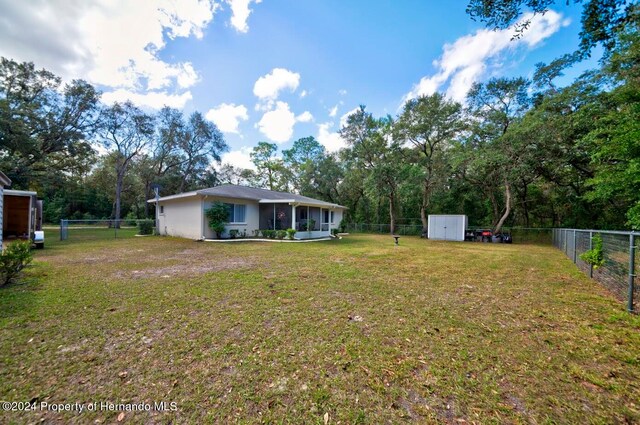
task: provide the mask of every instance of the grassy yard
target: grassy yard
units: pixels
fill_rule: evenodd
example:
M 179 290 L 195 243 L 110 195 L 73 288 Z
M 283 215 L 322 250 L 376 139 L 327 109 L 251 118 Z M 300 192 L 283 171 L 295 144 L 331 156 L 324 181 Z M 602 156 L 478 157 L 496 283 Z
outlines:
M 624 313 L 624 306 L 581 273 L 562 253 L 549 246 L 434 242 L 403 236 L 397 249 L 389 236 L 353 235 L 338 241 L 299 244 L 255 243 L 216 244 L 157 237 L 94 240 L 60 243 L 51 235 L 46 249 L 38 252 L 25 283 L 0 289 L 0 400 L 60 403 L 112 402 L 117 403 L 176 402 L 177 412 L 157 412 L 0 412 L 0 423 L 48 421 L 122 423 L 369 423 L 640 423 L 640 318 Z

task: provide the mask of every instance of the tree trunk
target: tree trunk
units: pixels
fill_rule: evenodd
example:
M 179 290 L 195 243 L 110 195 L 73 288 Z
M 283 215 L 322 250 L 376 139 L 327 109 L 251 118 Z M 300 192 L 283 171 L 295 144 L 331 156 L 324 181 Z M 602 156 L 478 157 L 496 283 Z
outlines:
M 493 213 L 493 219 L 491 223 L 496 224 L 499 219 L 500 216 L 498 204 L 493 188 L 489 188 L 488 195 L 490 199 L 492 205 Z
M 116 187 L 115 196 L 115 209 L 114 214 L 115 224 L 114 224 L 116 228 L 120 228 L 121 203 L 121 196 L 124 177 L 123 173 L 118 172 L 117 175 Z
M 389 196 L 389 206 L 390 228 L 390 234 L 395 234 L 395 212 L 394 214 L 395 208 L 395 194 L 391 193 Z
M 422 225 L 422 231 L 423 235 L 426 235 L 428 230 L 428 226 L 427 209 L 429 205 L 430 195 L 430 181 L 425 179 L 423 188 L 422 201 L 420 209 L 420 213 Z
M 505 221 L 508 217 L 511 211 L 511 189 L 508 181 L 505 178 L 505 209 L 504 213 L 498 222 L 493 232 L 494 235 L 500 232 L 503 225 Z
M 525 225 L 527 228 L 530 227 L 530 222 L 529 211 L 527 203 L 528 191 L 528 184 L 525 182 L 523 182 L 524 186 L 523 191 L 523 199 L 522 203 L 523 211 L 525 219 Z

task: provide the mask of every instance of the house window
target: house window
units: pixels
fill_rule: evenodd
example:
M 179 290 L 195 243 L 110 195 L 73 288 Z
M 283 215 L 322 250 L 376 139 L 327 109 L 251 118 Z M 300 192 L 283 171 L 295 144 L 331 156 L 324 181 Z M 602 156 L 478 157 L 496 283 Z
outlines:
M 228 219 L 228 223 L 246 223 L 246 205 L 242 204 L 225 204 L 227 207 L 229 212 Z
M 160 205 L 159 209 L 159 213 L 162 214 L 164 214 L 164 205 Z
M 329 223 L 329 215 L 330 211 L 328 210 L 324 210 L 323 213 L 324 217 L 323 218 L 323 223 Z
M 302 207 L 299 211 L 300 211 L 299 218 L 300 219 L 302 220 L 306 220 L 307 218 L 307 209 L 306 207 Z
M 331 211 L 330 214 L 330 223 L 334 224 L 335 222 L 335 216 L 334 211 Z

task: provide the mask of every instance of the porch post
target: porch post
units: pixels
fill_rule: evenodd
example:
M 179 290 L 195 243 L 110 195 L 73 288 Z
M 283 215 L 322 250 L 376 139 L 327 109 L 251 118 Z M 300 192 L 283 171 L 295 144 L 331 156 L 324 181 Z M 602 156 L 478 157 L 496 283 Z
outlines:
M 309 228 L 310 218 L 310 209 L 308 205 L 307 207 L 307 221 L 306 228 L 307 226 L 307 231 L 310 232 Z
M 293 229 L 295 230 L 296 228 L 296 206 L 294 205 L 292 205 L 292 219 L 291 224 Z
M 320 231 L 323 231 L 323 222 L 322 224 L 323 220 L 323 210 L 321 206 L 320 208 Z
M 277 204 L 273 203 L 273 230 L 277 229 L 276 228 L 276 205 Z

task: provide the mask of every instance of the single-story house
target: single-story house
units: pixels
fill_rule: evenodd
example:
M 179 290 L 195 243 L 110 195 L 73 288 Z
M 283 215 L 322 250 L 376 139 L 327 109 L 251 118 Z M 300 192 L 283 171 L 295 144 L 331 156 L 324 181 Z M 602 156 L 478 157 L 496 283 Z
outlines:
M 3 235 L 2 231 L 3 227 L 4 207 L 3 209 L 4 201 L 4 186 L 10 186 L 11 181 L 4 173 L 0 171 L 0 251 L 3 247 L 2 240 L 3 242 Z
M 175 236 L 193 239 L 214 239 L 216 234 L 209 228 L 205 212 L 215 202 L 227 203 L 229 210 L 229 219 L 222 237 L 228 237 L 230 230 L 235 229 L 249 237 L 254 237 L 254 230 L 285 230 L 291 228 L 297 229 L 295 239 L 310 239 L 330 236 L 331 230 L 338 227 L 343 217 L 345 207 L 335 204 L 295 194 L 230 184 L 157 198 L 158 230 L 161 235 Z M 148 203 L 155 203 L 156 199 L 150 199 Z

